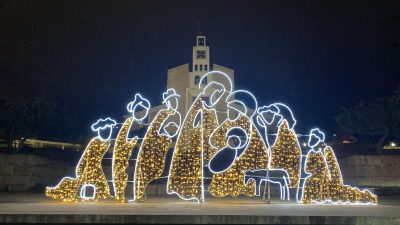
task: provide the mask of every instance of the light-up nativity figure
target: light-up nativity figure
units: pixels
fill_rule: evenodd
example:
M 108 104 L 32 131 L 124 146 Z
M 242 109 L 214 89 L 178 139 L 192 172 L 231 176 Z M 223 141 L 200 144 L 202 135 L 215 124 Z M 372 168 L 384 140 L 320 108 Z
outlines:
M 65 177 L 54 187 L 46 187 L 46 195 L 52 198 L 68 202 L 74 202 L 80 200 L 95 200 L 108 198 L 110 195 L 110 190 L 104 173 L 102 168 L 101 161 L 104 155 L 108 150 L 112 133 L 112 128 L 116 125 L 116 121 L 107 117 L 106 119 L 100 119 L 95 123 L 91 127 L 93 131 L 97 131 L 97 136 L 90 141 L 77 165 L 75 177 Z
M 246 195 L 251 196 L 259 196 L 263 185 L 267 184 L 280 185 L 281 200 L 290 200 L 290 189 L 296 189 L 296 202 L 306 204 L 312 203 L 349 204 L 377 204 L 377 197 L 368 190 L 362 190 L 344 184 L 337 159 L 332 148 L 326 145 L 324 134 L 318 129 L 312 129 L 309 135 L 308 148 L 302 153 L 295 130 L 296 121 L 290 108 L 282 103 L 275 103 L 260 107 L 255 96 L 246 90 L 234 90 L 230 76 L 220 71 L 210 71 L 198 79 L 198 88 L 191 88 L 194 99 L 182 122 L 178 106 L 180 95 L 175 89 L 169 89 L 163 93 L 163 104 L 149 125 L 139 147 L 138 143 L 139 137 L 127 137 L 134 123 L 142 124 L 150 110 L 150 102 L 137 94 L 134 101 L 128 104 L 127 108 L 131 115 L 122 125 L 115 142 L 112 161 L 112 177 L 115 199 L 119 201 L 125 201 L 125 191 L 128 180 L 127 170 L 133 149 L 138 146 L 138 156 L 136 160 L 133 182 L 133 202 L 143 201 L 148 183 L 160 178 L 165 170 L 168 150 L 173 150 L 172 158 L 167 177 L 166 192 L 178 196 L 184 200 L 205 201 L 204 193 L 207 187 L 209 195 L 218 197 Z M 71 202 L 82 200 L 95 200 L 110 197 L 110 191 L 101 166 L 101 161 L 110 144 L 112 129 L 116 122 L 108 118 L 94 123 L 92 128 L 99 135 L 91 140 L 78 163 L 76 170 L 76 176 L 63 178 L 57 186 L 46 189 L 46 195 L 56 199 Z M 205 176 L 209 171 L 210 177 Z
M 259 182 L 259 189 L 257 194 L 259 196 L 262 183 L 270 182 L 279 185 L 281 193 L 281 200 L 285 199 L 290 200 L 289 187 L 294 189 L 298 187 L 300 178 L 301 158 L 302 158 L 301 151 L 294 128 L 296 121 L 290 108 L 281 103 L 275 103 L 268 106 L 264 106 L 257 109 L 256 122 L 264 131 L 264 139 L 268 147 L 268 155 L 271 157 L 267 169 L 263 171 L 248 171 L 246 174 L 246 179 L 253 174 L 258 175 L 262 177 Z M 271 141 L 274 145 L 270 145 Z M 264 187 L 264 194 L 265 192 L 265 186 Z
M 217 197 L 232 196 L 236 197 L 241 194 L 252 196 L 256 196 L 256 183 L 254 179 L 250 179 L 245 183 L 245 171 L 266 169 L 268 164 L 267 148 L 260 133 L 253 123 L 253 117 L 257 108 L 257 102 L 254 96 L 249 92 L 242 90 L 238 90 L 233 92 L 228 96 L 226 101 L 228 108 L 228 117 L 213 133 L 209 141 L 215 147 L 220 150 L 213 158 L 210 162 L 210 169 L 215 172 L 208 188 L 210 194 Z M 213 168 L 218 168 L 213 161 L 222 161 L 224 157 L 229 157 L 232 164 L 224 170 L 215 171 Z M 251 100 L 247 104 L 240 100 L 242 98 Z M 253 111 L 248 109 L 253 107 Z
M 188 200 L 192 199 L 200 202 L 204 202 L 204 185 L 203 176 L 204 158 L 207 160 L 217 149 L 212 149 L 208 142 L 209 137 L 218 124 L 215 108 L 220 99 L 226 96 L 226 88 L 229 93 L 232 89 L 232 85 L 227 75 L 221 72 L 214 71 L 204 75 L 199 83 L 199 88 L 201 89 L 202 80 L 211 77 L 217 80 L 223 80 L 228 81 L 227 87 L 221 82 L 217 82 L 213 81 L 208 84 L 197 97 L 190 108 L 183 122 L 177 138 L 176 145 L 171 164 L 167 186 L 167 192 L 176 194 L 183 199 Z M 204 98 L 205 96 L 210 96 L 208 104 Z
M 131 157 L 134 148 L 138 141 L 138 137 L 136 136 L 132 138 L 128 137 L 129 132 L 132 128 L 134 122 L 141 125 L 146 117 L 150 108 L 150 102 L 139 94 L 135 94 L 134 101 L 130 102 L 127 106 L 127 111 L 131 113 L 131 117 L 127 118 L 121 127 L 117 136 L 114 146 L 112 162 L 112 170 L 114 190 L 114 198 L 119 201 L 125 201 L 125 189 L 127 184 L 128 178 L 128 174 L 126 171 L 129 165 L 129 158 Z
M 332 148 L 328 146 L 324 143 L 325 137 L 324 133 L 317 128 L 310 131 L 308 144 L 311 148 L 306 157 L 305 167 L 304 170 L 308 175 L 305 179 L 303 187 L 298 189 L 300 192 L 302 189 L 300 203 L 331 203 L 336 204 L 340 203 L 353 204 L 360 204 L 377 203 L 377 197 L 367 190 L 360 191 L 360 189 L 352 187 L 348 185 L 344 185 L 338 162 Z M 324 151 L 320 150 L 324 146 Z M 319 149 L 315 150 L 318 145 Z
M 174 89 L 168 89 L 163 95 L 163 104 L 167 107 L 160 110 L 155 117 L 148 128 L 138 154 L 135 168 L 134 181 L 134 200 L 138 201 L 143 200 L 147 185 L 153 180 L 160 178 L 164 170 L 166 161 L 166 156 L 168 151 L 172 145 L 172 140 L 178 133 L 181 121 L 181 116 L 177 110 L 178 108 L 179 96 Z

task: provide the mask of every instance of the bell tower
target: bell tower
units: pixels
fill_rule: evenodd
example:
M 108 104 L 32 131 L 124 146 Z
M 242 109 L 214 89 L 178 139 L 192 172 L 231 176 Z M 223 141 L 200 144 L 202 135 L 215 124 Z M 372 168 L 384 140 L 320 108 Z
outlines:
M 196 44 L 193 48 L 192 61 L 192 71 L 190 72 L 197 73 L 201 76 L 210 71 L 210 65 L 209 48 L 207 45 L 206 40 L 206 36 L 202 35 L 198 35 L 196 38 Z

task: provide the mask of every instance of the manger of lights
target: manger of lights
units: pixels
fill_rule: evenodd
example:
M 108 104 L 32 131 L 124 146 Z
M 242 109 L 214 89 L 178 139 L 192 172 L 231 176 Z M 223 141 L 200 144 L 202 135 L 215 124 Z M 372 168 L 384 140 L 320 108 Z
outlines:
M 377 204 L 377 197 L 368 190 L 364 190 L 344 184 L 340 168 L 332 147 L 325 145 L 325 135 L 317 128 L 311 130 L 308 136 L 308 149 L 302 151 L 295 130 L 296 121 L 290 108 L 281 103 L 259 106 L 255 96 L 246 90 L 233 90 L 233 85 L 228 75 L 219 71 L 210 71 L 201 78 L 213 81 L 203 87 L 199 81 L 200 93 L 193 102 L 183 119 L 178 111 L 178 107 L 180 95 L 172 88 L 163 93 L 163 107 L 149 124 L 144 123 L 150 109 L 150 102 L 139 94 L 135 95 L 133 101 L 128 104 L 127 111 L 132 114 L 122 123 L 115 138 L 111 138 L 117 122 L 111 118 L 101 119 L 92 125 L 92 130 L 97 132 L 97 136 L 90 141 L 77 165 L 75 177 L 65 177 L 55 187 L 46 187 L 46 195 L 55 199 L 67 202 L 90 201 L 110 198 L 126 203 L 128 198 L 134 202 L 143 201 L 148 183 L 158 179 L 167 179 L 166 193 L 179 196 L 182 200 L 195 200 L 200 203 L 205 201 L 205 191 L 216 197 L 247 195 L 248 196 L 260 196 L 262 184 L 279 185 L 282 200 L 291 200 L 291 193 L 298 203 L 307 204 L 311 203 L 350 204 Z M 114 140 L 112 162 L 112 181 L 108 183 L 102 168 L 101 161 Z M 136 155 L 133 183 L 133 196 L 126 196 L 125 192 L 128 181 L 127 169 L 132 155 Z M 143 137 L 129 137 L 130 131 L 135 123 L 141 125 L 147 125 L 147 130 Z M 163 172 L 166 168 L 166 156 L 171 147 L 173 152 L 168 175 L 162 178 Z M 211 172 L 212 177 L 205 177 L 206 170 Z M 210 179 L 209 185 L 205 185 L 205 179 Z M 209 101 L 204 101 L 205 97 L 209 97 Z

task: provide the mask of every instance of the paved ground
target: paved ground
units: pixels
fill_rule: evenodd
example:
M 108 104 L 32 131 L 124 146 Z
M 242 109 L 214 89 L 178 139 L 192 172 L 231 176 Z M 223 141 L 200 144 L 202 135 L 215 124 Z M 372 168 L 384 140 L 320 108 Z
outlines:
M 260 198 L 208 198 L 206 203 L 199 204 L 194 202 L 183 201 L 173 197 L 169 198 L 149 198 L 145 203 L 117 203 L 110 200 L 95 202 L 65 203 L 59 202 L 46 197 L 41 194 L 12 194 L 4 193 L 0 195 L 0 222 L 15 222 L 12 215 L 28 215 L 30 216 L 37 215 L 42 217 L 46 215 L 74 215 L 103 216 L 107 215 L 112 216 L 122 215 L 127 216 L 170 216 L 174 215 L 187 216 L 253 216 L 264 217 L 273 216 L 274 218 L 285 217 L 295 218 L 298 217 L 332 217 L 357 218 L 367 217 L 372 218 L 392 217 L 390 225 L 394 221 L 400 222 L 400 197 L 391 197 L 379 199 L 380 205 L 365 205 L 361 206 L 349 205 L 303 205 L 292 202 L 273 201 L 272 204 L 267 204 Z M 369 224 L 367 223 L 360 223 L 358 218 L 356 222 L 342 223 L 345 224 Z

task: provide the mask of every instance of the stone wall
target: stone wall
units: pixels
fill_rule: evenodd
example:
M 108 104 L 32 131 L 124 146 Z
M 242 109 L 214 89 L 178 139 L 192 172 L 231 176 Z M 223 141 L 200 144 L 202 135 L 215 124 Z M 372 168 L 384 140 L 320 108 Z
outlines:
M 356 155 L 343 158 L 338 160 L 341 166 L 341 169 L 345 184 L 347 184 L 362 187 L 400 187 L 400 156 L 378 155 Z
M 39 189 L 47 185 L 55 185 L 66 173 L 73 174 L 74 170 L 73 166 L 61 161 L 50 160 L 47 158 L 34 155 L 22 154 L 0 154 L 0 191 L 12 191 L 14 192 L 32 190 L 36 188 Z
M 68 163 L 56 160 L 50 160 L 49 158 L 25 154 L 0 154 L 0 191 L 43 191 L 44 186 L 55 186 L 64 176 L 75 176 L 75 162 Z M 345 184 L 362 187 L 400 187 L 400 156 L 370 156 L 357 155 L 339 159 L 338 160 L 340 164 Z M 165 183 L 166 179 L 163 179 L 149 186 L 148 191 L 148 195 L 165 195 Z M 111 166 L 103 166 L 107 179 L 111 180 Z M 130 166 L 127 170 L 129 175 L 129 180 L 133 180 L 134 167 Z M 131 194 L 132 190 L 132 183 L 128 183 L 127 194 Z

